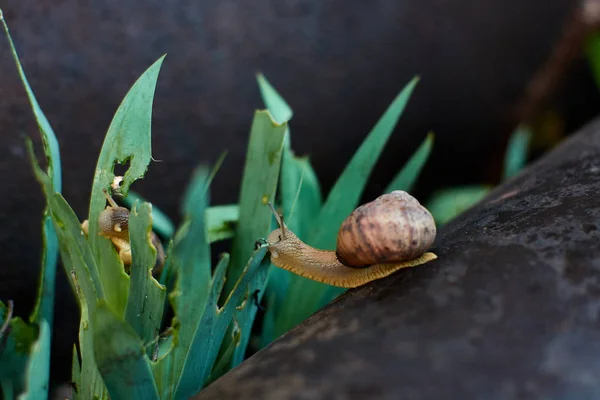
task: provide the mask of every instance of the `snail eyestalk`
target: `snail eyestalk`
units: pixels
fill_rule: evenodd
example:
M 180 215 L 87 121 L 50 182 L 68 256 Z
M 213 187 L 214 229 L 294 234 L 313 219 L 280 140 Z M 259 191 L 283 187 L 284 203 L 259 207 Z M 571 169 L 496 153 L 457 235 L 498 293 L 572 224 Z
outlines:
M 114 201 L 114 200 L 108 193 L 107 189 L 105 188 L 102 189 L 102 190 L 107 200 L 111 206 L 115 208 L 119 208 L 118 204 Z
M 286 238 L 286 233 L 285 224 L 283 219 L 283 215 L 278 213 L 277 212 L 271 202 L 267 202 L 272 211 L 276 219 L 276 220 L 280 227 L 282 234 L 282 239 L 285 240 Z

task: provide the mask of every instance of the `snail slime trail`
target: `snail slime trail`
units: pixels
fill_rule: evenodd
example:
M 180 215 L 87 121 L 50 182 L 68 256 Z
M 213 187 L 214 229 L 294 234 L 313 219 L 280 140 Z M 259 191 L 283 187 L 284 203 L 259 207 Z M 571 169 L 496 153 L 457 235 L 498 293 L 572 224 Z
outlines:
M 336 251 L 315 249 L 301 241 L 286 225 L 281 217 L 273 210 L 279 226 L 268 235 L 267 244 L 271 257 L 271 262 L 276 266 L 296 274 L 322 283 L 345 288 L 353 288 L 390 275 L 400 269 L 421 265 L 437 258 L 435 254 L 427 251 L 433 243 L 437 232 L 435 222 L 431 213 L 409 194 L 403 191 L 397 190 L 379 197 L 374 200 L 358 207 L 344 220 L 338 232 Z

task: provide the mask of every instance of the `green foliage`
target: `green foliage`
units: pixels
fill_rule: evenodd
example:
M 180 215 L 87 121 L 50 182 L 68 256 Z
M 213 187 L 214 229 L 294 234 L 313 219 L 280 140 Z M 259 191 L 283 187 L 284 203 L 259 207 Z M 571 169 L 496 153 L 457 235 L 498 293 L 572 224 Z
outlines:
M 25 140 L 34 173 L 41 186 L 47 202 L 43 217 L 43 259 L 38 304 L 29 324 L 11 316 L 9 310 L 0 302 L 0 337 L 5 345 L 0 355 L 0 384 L 5 400 L 47 398 L 54 281 L 58 253 L 80 306 L 79 346 L 73 346 L 72 380 L 76 388 L 75 399 L 186 399 L 242 361 L 253 338 L 259 347 L 266 345 L 342 293 L 342 289 L 311 281 L 270 265 L 265 245 L 257 245 L 257 239 L 266 238 L 275 225 L 269 202 L 282 209 L 287 225 L 304 241 L 317 248 L 334 249 L 339 224 L 358 205 L 373 168 L 402 115 L 419 79 L 414 77 L 399 93 L 365 139 L 325 197 L 309 158 L 294 155 L 289 124 L 294 112 L 262 74 L 256 76 L 267 110 L 256 111 L 252 122 L 238 204 L 210 205 L 209 187 L 224 159 L 225 152 L 211 171 L 201 165 L 195 171 L 182 202 L 182 221 L 179 226 L 129 188 L 144 176 L 151 160 L 151 118 L 156 83 L 165 55 L 152 64 L 129 89 L 110 124 L 94 172 L 90 195 L 88 235 L 84 234 L 79 218 L 62 195 L 58 142 L 26 79 L 4 20 L 11 49 L 41 132 L 48 168 L 40 168 L 31 139 Z M 130 209 L 128 228 L 133 261 L 128 274 L 112 242 L 99 234 L 98 217 L 107 205 L 104 190 L 110 189 L 116 164 L 127 164 L 121 187 L 113 195 Z M 443 224 L 487 194 L 487 186 L 453 188 L 439 193 L 429 204 L 437 222 Z M 430 132 L 384 191 L 412 190 L 433 149 L 434 136 Z M 529 133 L 519 129 L 509 143 L 504 169 L 506 178 L 515 174 L 525 163 Z M 153 231 L 161 237 L 167 258 L 160 279 L 153 276 L 157 251 L 150 237 Z M 224 253 L 214 268 L 211 263 L 211 243 L 231 239 L 231 255 Z M 259 305 L 264 297 L 266 306 L 261 330 L 251 337 Z M 165 319 L 169 306 L 175 315 L 170 322 Z
M 24 372 L 28 362 L 29 353 L 38 335 L 36 325 L 32 324 L 28 324 L 19 317 L 13 317 L 12 312 L 12 303 L 7 307 L 0 301 L 0 343 L 2 344 L 0 358 L 0 385 L 6 399 L 12 399 L 6 393 L 14 393 L 19 394 L 24 388 Z
M 419 79 L 414 77 L 397 96 L 363 142 L 344 170 L 323 202 L 317 178 L 307 158 L 297 157 L 292 153 L 289 129 L 282 161 L 282 174 L 279 192 L 280 201 L 287 225 L 308 244 L 321 249 L 334 249 L 338 229 L 342 221 L 357 206 L 371 172 L 404 110 Z M 319 283 L 276 268 L 272 266 L 269 279 L 265 325 L 261 340 L 263 346 L 293 327 L 341 293 L 342 289 Z M 411 188 L 430 154 L 434 136 L 430 134 L 422 145 L 389 185 L 396 189 L 407 190 Z M 283 118 L 292 118 L 292 110 L 264 76 L 258 75 L 258 82 L 264 101 L 270 112 Z
M 433 194 L 426 204 L 426 206 L 433 216 L 438 226 L 443 226 L 482 200 L 489 192 L 493 187 L 492 185 L 481 184 L 479 185 L 469 185 L 452 187 L 439 190 Z M 503 164 L 503 171 L 502 180 L 506 180 L 516 175 L 523 169 L 527 162 L 528 151 L 532 133 L 529 129 L 522 125 L 517 128 L 510 137 L 505 153 Z
M 508 179 L 517 174 L 527 164 L 528 149 L 532 134 L 528 128 L 524 126 L 519 126 L 511 136 L 508 143 L 504 160 L 503 179 Z
M 47 206 L 42 215 L 42 255 L 39 287 L 33 312 L 29 319 L 30 323 L 40 330 L 40 336 L 37 342 L 32 345 L 30 358 L 27 371 L 22 372 L 26 375 L 28 391 L 20 397 L 24 399 L 48 398 L 51 328 L 53 323 L 54 293 L 56 270 L 58 255 L 58 239 L 51 220 Z M 7 24 L 0 8 L 0 17 L 19 76 L 24 87 L 34 116 L 40 132 L 47 165 L 47 170 L 53 190 L 60 193 L 62 188 L 60 153 L 57 139 L 30 86 L 21 64 Z M 0 386 L 9 386 L 7 379 L 14 379 L 9 385 L 18 393 L 22 391 L 20 384 L 15 386 L 14 381 L 21 381 L 13 377 L 7 377 L 0 373 Z M 0 365 L 12 362 L 7 360 L 14 356 L 5 350 L 0 356 Z M 7 335 L 13 340 L 20 342 L 22 338 L 14 337 L 15 331 L 11 330 Z M 13 368 L 21 364 L 15 361 Z M 7 399 L 12 398 L 4 393 Z
M 79 220 L 52 180 L 51 170 L 45 171 L 38 165 L 31 140 L 26 142 L 33 169 L 46 197 L 49 227 L 55 232 L 63 266 L 81 306 L 79 346 L 73 349 L 73 381 L 77 399 L 135 398 L 177 399 L 189 398 L 208 382 L 231 367 L 236 351 L 245 335 L 233 331 L 234 343 L 226 343 L 228 351 L 218 354 L 228 329 L 241 321 L 250 328 L 255 312 L 247 312 L 253 302 L 249 300 L 248 285 L 262 287 L 266 278 L 265 247 L 253 250 L 255 241 L 270 229 L 271 217 L 263 202 L 273 199 L 280 166 L 281 147 L 286 126 L 274 123 L 268 112 L 257 111 L 252 129 L 247 172 L 249 177 L 242 189 L 242 206 L 232 205 L 208 207 L 208 185 L 213 176 L 203 168 L 199 168 L 186 194 L 183 204 L 184 221 L 177 230 L 165 215 L 153 212 L 152 205 L 135 195 L 128 197 L 129 186 L 144 175 L 150 160 L 150 123 L 153 95 L 162 58 L 145 71 L 129 91 L 115 114 L 99 157 L 91 192 L 89 233 L 85 236 Z M 17 318 L 6 320 L 6 346 L 0 366 L 0 379 L 5 399 L 11 399 L 20 393 L 22 399 L 39 398 L 42 390 L 46 390 L 49 359 L 49 324 L 43 319 L 39 336 L 36 324 L 29 325 Z M 127 274 L 116 250 L 109 240 L 98 235 L 98 225 L 93 223 L 107 204 L 102 190 L 111 186 L 114 176 L 114 164 L 130 161 L 119 194 L 131 203 L 128 228 L 132 255 L 131 275 Z M 166 328 L 162 324 L 166 303 L 167 287 L 151 276 L 157 252 L 150 239 L 154 215 L 159 215 L 159 225 L 163 237 L 168 240 L 167 259 L 176 281 L 168 297 L 175 313 L 172 324 Z M 223 291 L 230 257 L 224 254 L 213 275 L 210 260 L 210 242 L 232 237 L 237 246 L 234 252 L 240 266 L 228 292 Z M 257 179 L 253 171 L 267 169 L 266 178 Z M 239 226 L 238 220 L 247 221 L 246 234 Z M 262 192 L 257 201 L 252 201 L 256 188 Z M 254 220 L 253 213 L 264 214 L 261 219 Z M 2 318 L 8 318 L 6 308 L 2 306 Z M 273 146 L 273 134 L 279 137 Z M 237 313 L 237 323 L 231 324 Z
M 435 193 L 432 197 L 426 204 L 426 208 L 430 211 L 435 220 L 437 225 L 441 226 L 446 224 L 457 216 L 461 214 L 485 197 L 491 189 L 492 185 L 469 185 L 467 186 L 459 186 L 441 190 Z
M 121 319 L 105 302 L 103 300 L 97 305 L 92 326 L 94 358 L 112 399 L 141 399 L 158 400 L 159 398 L 157 386 L 152 374 L 150 362 L 140 338 L 131 325 Z

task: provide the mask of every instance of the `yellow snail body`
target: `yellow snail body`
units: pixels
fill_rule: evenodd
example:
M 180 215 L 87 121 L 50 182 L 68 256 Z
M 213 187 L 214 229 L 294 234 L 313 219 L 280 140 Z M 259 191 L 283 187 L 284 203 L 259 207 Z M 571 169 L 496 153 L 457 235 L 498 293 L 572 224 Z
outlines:
M 413 197 L 403 191 L 395 190 L 355 209 L 343 222 L 338 232 L 336 250 L 319 250 L 305 244 L 287 227 L 280 216 L 274 213 L 280 226 L 268 235 L 267 244 L 271 257 L 271 262 L 278 267 L 307 278 L 334 286 L 352 288 L 387 276 L 403 268 L 417 266 L 437 258 L 435 254 L 426 251 L 432 245 L 436 235 L 436 226 L 432 214 Z
M 104 192 L 109 204 L 100 214 L 98 218 L 99 230 L 98 234 L 110 240 L 118 251 L 120 259 L 128 269 L 132 263 L 132 256 L 129 238 L 128 225 L 130 212 L 127 208 L 118 206 L 116 202 L 109 196 L 105 189 Z M 150 231 L 151 241 L 157 252 L 156 262 L 152 272 L 155 277 L 159 277 L 165 262 L 165 254 L 161 242 L 155 233 Z M 82 224 L 82 228 L 85 234 L 88 235 L 88 229 L 89 221 L 85 220 Z

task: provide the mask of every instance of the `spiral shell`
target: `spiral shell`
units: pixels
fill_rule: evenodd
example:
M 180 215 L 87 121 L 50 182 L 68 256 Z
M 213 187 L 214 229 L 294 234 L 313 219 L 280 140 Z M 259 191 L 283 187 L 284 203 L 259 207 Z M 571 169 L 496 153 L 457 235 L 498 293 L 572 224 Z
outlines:
M 344 221 L 339 230 L 337 238 L 336 255 L 340 262 L 346 266 L 358 268 L 381 263 L 393 263 L 413 259 L 421 255 L 432 245 L 436 235 L 436 227 L 434 219 L 427 209 L 420 204 L 416 199 L 404 191 L 397 190 L 381 196 L 370 202 L 356 208 Z

